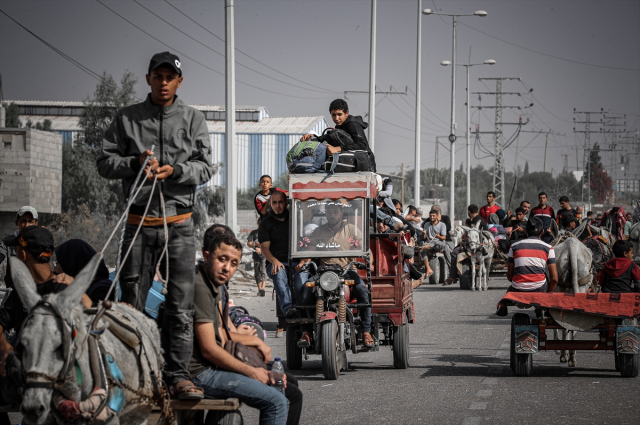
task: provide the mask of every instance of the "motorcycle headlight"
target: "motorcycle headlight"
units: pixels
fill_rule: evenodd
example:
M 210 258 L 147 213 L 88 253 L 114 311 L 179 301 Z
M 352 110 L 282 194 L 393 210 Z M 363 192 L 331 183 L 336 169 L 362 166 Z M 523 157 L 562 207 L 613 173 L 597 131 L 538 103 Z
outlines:
M 332 272 L 325 272 L 320 278 L 319 282 L 321 287 L 324 291 L 329 291 L 329 292 L 333 291 L 337 289 L 340 283 L 340 278 L 336 273 Z

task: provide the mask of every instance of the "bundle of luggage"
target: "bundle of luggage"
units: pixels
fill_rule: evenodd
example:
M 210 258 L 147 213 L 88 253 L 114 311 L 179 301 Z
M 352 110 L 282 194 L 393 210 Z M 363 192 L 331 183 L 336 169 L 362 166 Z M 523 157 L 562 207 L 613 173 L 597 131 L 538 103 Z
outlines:
M 313 137 L 306 141 L 302 140 L 292 147 L 287 156 L 287 165 L 290 173 L 336 173 L 366 171 L 376 171 L 374 155 L 370 150 L 345 150 L 345 146 L 353 145 L 351 136 L 345 131 L 338 129 L 326 129 L 321 137 Z M 328 145 L 342 148 L 340 152 L 330 154 L 327 149 Z

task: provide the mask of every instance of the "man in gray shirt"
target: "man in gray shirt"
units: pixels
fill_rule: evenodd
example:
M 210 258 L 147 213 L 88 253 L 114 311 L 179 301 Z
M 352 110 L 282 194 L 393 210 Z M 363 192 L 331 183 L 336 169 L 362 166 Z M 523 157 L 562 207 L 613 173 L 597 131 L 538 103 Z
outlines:
M 432 209 L 429 213 L 429 220 L 424 223 L 422 236 L 426 244 L 422 251 L 423 261 L 425 262 L 427 269 L 427 275 L 429 275 L 430 268 L 428 264 L 428 254 L 431 252 L 443 252 L 447 266 L 450 267 L 450 253 L 451 249 L 446 241 L 447 230 L 446 229 L 446 225 L 438 220 L 438 212 Z

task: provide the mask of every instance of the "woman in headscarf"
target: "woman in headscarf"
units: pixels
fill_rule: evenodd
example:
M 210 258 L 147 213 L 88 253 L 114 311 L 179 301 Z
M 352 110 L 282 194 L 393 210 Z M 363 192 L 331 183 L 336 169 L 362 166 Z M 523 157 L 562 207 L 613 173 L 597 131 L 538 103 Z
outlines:
M 56 281 L 60 283 L 70 284 L 80 272 L 89 262 L 96 252 L 89 244 L 82 240 L 78 239 L 72 239 L 56 247 L 55 251 L 57 262 L 54 272 L 56 275 Z M 101 260 L 92 283 L 85 293 L 91 300 L 94 307 L 100 300 L 104 300 L 110 287 L 112 282 L 109 278 L 109 272 L 103 259 Z M 113 300 L 113 291 L 110 297 Z

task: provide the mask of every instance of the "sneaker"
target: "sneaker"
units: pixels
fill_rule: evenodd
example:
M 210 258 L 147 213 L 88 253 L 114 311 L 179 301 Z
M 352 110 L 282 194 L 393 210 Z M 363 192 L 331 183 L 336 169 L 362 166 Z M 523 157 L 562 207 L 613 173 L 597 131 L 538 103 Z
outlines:
M 284 336 L 284 329 L 280 329 L 282 328 L 276 330 L 275 338 L 283 338 Z
M 266 293 L 264 289 L 260 289 L 258 295 L 261 297 L 265 297 Z

